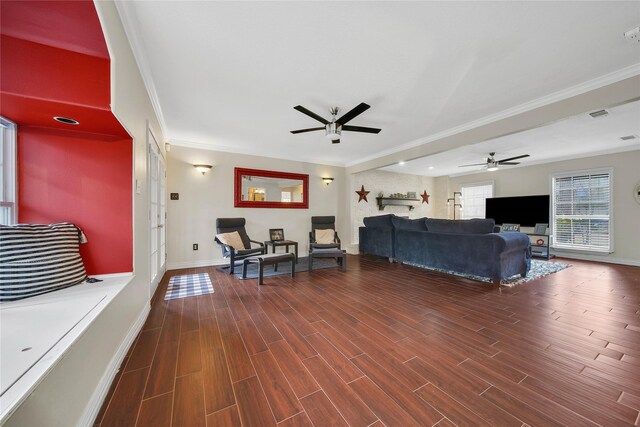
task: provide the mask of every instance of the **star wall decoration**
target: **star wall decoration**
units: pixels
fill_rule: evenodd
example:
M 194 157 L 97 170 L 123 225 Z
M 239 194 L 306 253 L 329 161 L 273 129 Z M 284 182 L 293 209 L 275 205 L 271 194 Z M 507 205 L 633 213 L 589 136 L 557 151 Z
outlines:
M 370 192 L 371 191 L 365 191 L 363 184 L 361 187 L 361 190 L 357 191 L 354 191 L 358 194 L 359 198 L 358 202 L 359 202 L 363 200 L 368 203 L 367 196 Z
M 426 193 L 428 192 L 425 190 L 423 194 L 421 194 L 422 199 L 422 203 L 423 203 L 427 202 L 425 203 L 429 204 L 429 199 L 430 195 Z

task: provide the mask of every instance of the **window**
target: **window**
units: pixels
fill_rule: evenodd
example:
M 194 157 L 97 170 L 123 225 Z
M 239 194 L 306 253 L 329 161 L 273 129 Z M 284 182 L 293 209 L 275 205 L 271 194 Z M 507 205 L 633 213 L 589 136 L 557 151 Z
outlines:
M 461 186 L 462 199 L 461 219 L 485 218 L 485 199 L 493 197 L 493 192 L 494 182 L 484 182 L 480 183 L 465 184 Z
M 576 173 L 560 174 L 552 176 L 552 194 L 554 237 L 553 248 L 608 252 L 612 252 L 612 244 L 611 240 L 612 230 L 611 198 L 612 194 L 612 170 L 598 170 Z
M 17 162 L 16 157 L 16 125 L 0 116 L 0 224 L 7 225 L 13 224 L 17 222 L 16 189 L 16 166 Z
M 281 194 L 281 202 L 291 202 L 292 200 L 292 192 L 288 191 L 282 191 Z

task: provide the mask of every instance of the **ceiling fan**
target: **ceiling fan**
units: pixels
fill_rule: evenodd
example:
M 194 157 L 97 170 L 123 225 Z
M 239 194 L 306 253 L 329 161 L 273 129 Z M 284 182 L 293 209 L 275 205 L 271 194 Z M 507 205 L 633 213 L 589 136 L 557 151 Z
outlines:
M 338 119 L 335 118 L 340 109 L 337 107 L 333 107 L 329 110 L 333 120 L 329 121 L 300 105 L 293 107 L 298 111 L 322 123 L 324 127 L 319 127 L 295 130 L 291 131 L 292 134 L 296 134 L 301 133 L 320 130 L 325 130 L 325 136 L 335 144 L 340 142 L 341 131 L 348 131 L 370 133 L 379 133 L 382 129 L 347 125 L 347 123 L 371 107 L 365 103 L 361 103 Z
M 521 163 L 512 161 L 530 156 L 527 154 L 522 155 L 504 159 L 500 160 L 496 160 L 494 157 L 496 152 L 491 152 L 485 163 L 470 164 L 458 166 L 460 167 L 481 166 L 485 166 L 486 164 L 487 171 L 493 171 L 498 170 L 498 165 L 517 165 Z

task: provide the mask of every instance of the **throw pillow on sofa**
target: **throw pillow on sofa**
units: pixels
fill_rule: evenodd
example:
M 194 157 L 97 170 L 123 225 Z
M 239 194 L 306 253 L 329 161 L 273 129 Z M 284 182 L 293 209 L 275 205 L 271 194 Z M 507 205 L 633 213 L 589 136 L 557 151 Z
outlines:
M 84 282 L 87 278 L 86 270 L 79 252 L 79 244 L 87 241 L 80 228 L 73 224 L 65 222 L 46 225 L 42 224 L 21 224 L 10 226 L 0 226 L 0 246 L 2 250 L 0 254 L 0 301 L 13 301 L 50 292 L 72 286 Z

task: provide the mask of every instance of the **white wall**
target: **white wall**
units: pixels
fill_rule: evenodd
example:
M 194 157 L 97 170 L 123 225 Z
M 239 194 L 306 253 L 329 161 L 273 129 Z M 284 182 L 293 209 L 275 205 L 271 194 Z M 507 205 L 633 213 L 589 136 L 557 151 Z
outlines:
M 168 242 L 168 268 L 172 269 L 228 263 L 222 256 L 219 245 L 214 243 L 216 218 L 233 217 L 245 217 L 247 233 L 252 239 L 260 241 L 268 240 L 268 228 L 284 228 L 286 239 L 299 241 L 299 252 L 302 256 L 308 249 L 311 216 L 330 215 L 336 216 L 338 234 L 347 236 L 348 224 L 344 209 L 339 206 L 345 184 L 344 168 L 270 158 L 176 146 L 172 146 L 168 156 L 168 193 L 179 193 L 179 200 L 168 200 L 167 212 Z M 234 167 L 309 174 L 309 209 L 234 208 Z M 192 165 L 202 163 L 214 165 L 213 169 L 204 175 L 196 171 Z M 335 178 L 331 185 L 327 186 L 322 182 L 322 176 Z M 199 243 L 199 251 L 192 251 L 193 243 Z
M 135 194 L 132 190 L 134 221 L 134 279 L 112 302 L 85 332 L 17 410 L 7 422 L 5 426 L 72 426 L 92 423 L 110 384 L 118 364 L 149 309 L 149 258 L 146 134 L 147 119 L 149 120 L 159 141 L 164 139 L 113 2 L 95 2 L 111 57 L 112 110 L 134 139 L 134 176 L 141 184 L 142 194 Z
M 607 255 L 593 255 L 562 252 L 562 256 L 567 256 L 636 265 L 640 265 L 640 205 L 635 202 L 633 195 L 633 188 L 640 180 L 640 150 L 592 157 L 510 169 L 505 168 L 495 172 L 488 172 L 451 178 L 445 177 L 437 178 L 437 188 L 449 188 L 446 194 L 438 192 L 436 204 L 440 208 L 446 206 L 446 199 L 452 191 L 459 191 L 461 184 L 485 181 L 491 179 L 495 180 L 495 196 L 499 197 L 550 194 L 551 176 L 556 173 L 609 167 L 613 168 L 614 253 Z
M 375 170 L 352 174 L 350 180 L 352 184 L 350 189 L 351 201 L 351 238 L 354 245 L 359 242 L 358 228 L 363 225 L 363 218 L 370 216 L 389 214 L 394 214 L 411 218 L 430 217 L 435 217 L 434 201 L 435 187 L 435 178 L 408 174 L 404 174 Z M 386 206 L 382 212 L 378 209 L 376 198 L 381 192 L 386 196 L 395 193 L 415 192 L 418 199 L 425 189 L 430 196 L 429 203 L 421 203 L 411 211 L 405 206 Z M 355 191 L 360 189 L 363 184 L 365 189 L 370 192 L 367 196 L 368 202 L 360 201 Z

